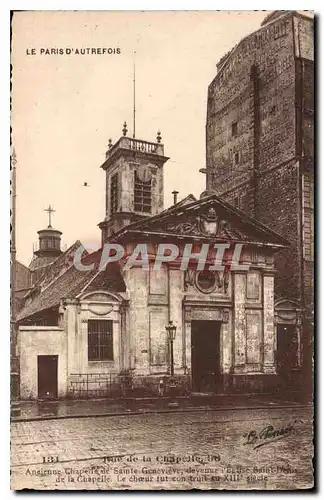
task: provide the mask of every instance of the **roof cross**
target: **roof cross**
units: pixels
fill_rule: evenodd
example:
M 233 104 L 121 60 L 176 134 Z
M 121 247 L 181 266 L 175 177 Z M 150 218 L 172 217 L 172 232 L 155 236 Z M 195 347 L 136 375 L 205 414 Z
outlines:
M 44 209 L 44 211 L 48 212 L 49 219 L 49 223 L 48 227 L 52 227 L 51 224 L 51 214 L 56 211 L 55 210 L 50 204 L 47 209 Z

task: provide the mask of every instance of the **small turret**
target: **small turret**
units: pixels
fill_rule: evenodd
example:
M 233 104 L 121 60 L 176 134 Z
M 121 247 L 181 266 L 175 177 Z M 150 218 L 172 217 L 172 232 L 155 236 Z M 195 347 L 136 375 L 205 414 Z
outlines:
M 52 227 L 51 222 L 51 214 L 56 211 L 50 206 L 44 211 L 48 212 L 49 219 L 49 223 L 47 228 L 38 231 L 39 239 L 38 247 L 34 251 L 32 260 L 29 266 L 29 268 L 32 273 L 32 285 L 36 282 L 45 271 L 48 266 L 62 253 L 61 246 L 61 238 L 62 232 Z

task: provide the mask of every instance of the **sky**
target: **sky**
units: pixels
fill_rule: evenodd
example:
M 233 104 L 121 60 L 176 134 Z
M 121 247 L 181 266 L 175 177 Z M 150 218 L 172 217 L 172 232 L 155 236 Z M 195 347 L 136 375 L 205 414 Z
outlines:
M 105 173 L 100 167 L 104 160 L 109 137 L 114 143 L 121 136 L 124 121 L 128 123 L 129 136 L 132 132 L 133 86 L 133 62 L 136 61 L 136 138 L 155 142 L 157 130 L 161 130 L 165 153 L 170 159 L 164 166 L 164 185 L 165 209 L 172 204 L 172 190 L 177 189 L 180 199 L 192 192 L 197 198 L 205 188 L 205 175 L 198 170 L 205 167 L 205 129 L 208 85 L 216 75 L 216 65 L 220 58 L 245 36 L 258 29 L 268 11 L 187 11 L 124 12 L 92 11 L 28 11 L 15 13 L 12 25 L 12 140 L 17 156 L 17 210 L 16 223 L 17 259 L 28 265 L 32 257 L 33 244 L 38 240 L 37 231 L 48 226 L 48 217 L 44 210 L 50 203 L 56 210 L 52 217 L 52 226 L 63 232 L 62 247 L 67 248 L 78 239 L 90 249 L 100 245 L 100 231 L 97 225 L 105 218 Z M 120 54 L 76 54 L 76 49 L 93 48 L 120 49 Z M 61 49 L 73 49 L 73 54 L 47 54 L 45 49 Z M 90 187 L 83 187 L 85 181 Z

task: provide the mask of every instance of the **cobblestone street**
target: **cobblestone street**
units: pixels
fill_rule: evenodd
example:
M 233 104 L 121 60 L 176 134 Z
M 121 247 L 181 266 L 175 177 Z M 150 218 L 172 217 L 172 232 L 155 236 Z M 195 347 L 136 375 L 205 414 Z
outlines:
M 118 489 L 122 488 L 143 489 L 225 488 L 230 489 L 281 489 L 308 488 L 312 486 L 312 419 L 311 410 L 306 408 L 259 410 L 194 411 L 178 413 L 101 417 L 77 418 L 28 422 L 16 422 L 12 424 L 11 444 L 12 448 L 11 479 L 11 489 Z M 279 436 L 272 432 L 284 429 Z M 260 432 L 271 425 L 273 429 Z

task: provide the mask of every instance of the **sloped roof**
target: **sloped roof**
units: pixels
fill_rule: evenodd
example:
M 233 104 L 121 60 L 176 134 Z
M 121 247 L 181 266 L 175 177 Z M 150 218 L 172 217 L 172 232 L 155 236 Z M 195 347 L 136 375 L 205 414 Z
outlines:
M 55 306 L 59 305 L 61 298 L 73 298 L 82 288 L 93 275 L 92 271 L 82 272 L 72 266 L 61 276 L 42 292 L 37 295 L 33 300 L 22 309 L 18 315 L 17 320 L 18 321 L 33 315 L 43 310 L 49 309 Z
M 175 207 L 178 207 L 186 205 L 192 202 L 197 201 L 196 197 L 192 194 L 191 193 L 184 198 L 180 200 L 180 201 L 173 205 L 173 209 Z M 168 208 L 167 210 L 169 210 Z
M 15 274 L 14 278 L 15 282 L 15 293 L 19 292 L 18 291 L 26 290 L 31 287 L 30 286 L 31 277 L 31 273 L 28 267 L 22 263 L 20 261 L 16 260 Z
M 44 273 L 42 276 L 43 277 L 46 272 L 46 268 L 48 268 L 52 265 L 53 261 L 53 257 L 48 255 L 44 256 L 38 256 L 34 255 L 30 263 L 29 267 L 30 271 L 39 270 L 43 267 Z
M 196 197 L 192 194 L 191 193 L 185 197 L 175 204 L 172 205 L 172 206 L 165 209 L 158 214 L 148 218 L 151 219 L 152 217 L 156 217 L 158 215 L 160 216 L 165 213 L 169 213 L 170 208 L 180 207 L 188 204 L 192 202 L 197 201 Z M 146 217 L 144 219 L 142 218 L 141 217 L 140 221 L 149 219 Z M 134 222 L 135 223 L 139 222 L 138 221 L 138 220 Z
M 261 24 L 262 27 L 279 18 L 286 14 L 297 14 L 302 15 L 311 19 L 313 18 L 313 11 L 305 10 L 292 10 L 288 11 L 278 10 L 274 10 L 265 17 Z
M 282 11 L 274 11 L 267 15 L 261 23 L 259 28 L 251 32 L 244 37 L 236 44 L 223 56 L 221 58 L 217 64 L 217 73 L 211 84 L 212 85 L 215 80 L 219 78 L 219 76 L 226 64 L 234 53 L 239 51 L 240 48 L 244 43 L 247 40 L 251 37 L 253 37 L 264 30 L 266 25 L 270 24 L 278 19 L 278 17 L 282 17 L 286 16 L 287 17 L 291 15 L 297 11 L 284 10 Z
M 102 249 L 98 251 L 86 256 L 82 261 L 82 265 L 87 265 L 94 264 L 94 269 L 86 271 L 79 269 L 73 265 L 41 292 L 27 305 L 18 313 L 17 321 L 21 321 L 36 314 L 51 308 L 58 306 L 62 298 L 76 298 L 91 280 L 88 290 L 102 288 L 108 291 L 121 292 L 125 291 L 126 287 L 119 268 L 118 264 L 112 263 L 108 265 L 104 271 L 98 271 L 98 265 L 100 261 Z
M 27 271 L 29 271 L 29 270 L 28 266 L 27 266 L 18 260 L 16 260 L 16 264 L 17 266 L 21 266 L 23 268 Z
M 135 222 L 125 227 L 113 235 L 113 240 L 117 240 L 128 233 L 138 233 L 143 232 L 161 234 L 168 226 L 168 222 L 176 223 L 177 221 L 185 223 L 191 219 L 192 220 L 207 211 L 212 207 L 219 216 L 219 219 L 224 219 L 230 222 L 232 226 L 238 235 L 244 233 L 244 239 L 240 240 L 247 243 L 250 235 L 250 242 L 260 243 L 272 246 L 286 247 L 290 245 L 288 240 L 253 218 L 229 204 L 215 194 L 211 194 L 200 199 L 184 204 L 179 203 L 160 213 L 140 221 Z M 191 234 L 189 229 L 186 235 L 189 238 L 200 234 L 196 232 Z M 233 236 L 235 240 L 239 242 L 240 238 Z M 175 232 L 174 236 L 180 235 L 180 233 Z
M 73 256 L 75 252 L 79 247 L 83 246 L 83 253 L 85 256 L 89 254 L 88 253 L 82 244 L 80 240 L 76 240 L 72 245 L 63 252 L 56 258 L 49 263 L 45 264 L 44 267 L 45 267 L 44 272 L 35 283 L 35 286 L 41 285 L 43 287 L 44 283 L 49 283 L 57 277 L 65 269 L 72 265 L 73 260 Z M 38 257 L 37 257 L 37 259 L 43 259 Z M 32 261 L 30 265 L 31 266 L 33 261 Z

